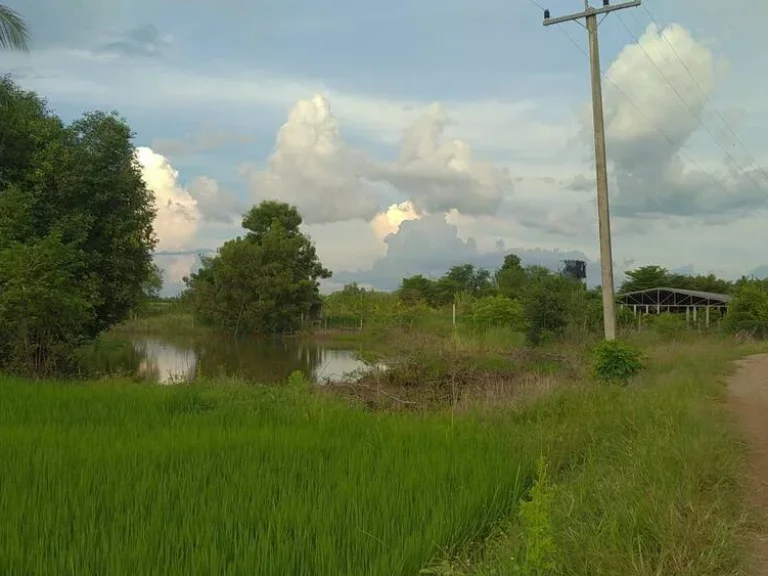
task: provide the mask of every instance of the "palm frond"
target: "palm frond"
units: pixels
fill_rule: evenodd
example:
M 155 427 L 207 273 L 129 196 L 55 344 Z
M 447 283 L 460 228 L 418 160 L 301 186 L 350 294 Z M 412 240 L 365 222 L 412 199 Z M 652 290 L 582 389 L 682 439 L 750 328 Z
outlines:
M 14 10 L 4 5 L 0 5 L 0 49 L 9 50 L 16 50 L 27 51 L 28 47 L 29 35 L 27 27 L 21 16 Z

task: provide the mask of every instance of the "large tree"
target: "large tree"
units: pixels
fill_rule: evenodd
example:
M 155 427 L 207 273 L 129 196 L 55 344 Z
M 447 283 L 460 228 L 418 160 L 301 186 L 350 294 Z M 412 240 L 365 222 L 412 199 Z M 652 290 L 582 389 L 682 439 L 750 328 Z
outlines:
M 153 273 L 151 254 L 155 244 L 153 232 L 154 200 L 142 178 L 132 142 L 133 135 L 126 123 L 114 114 L 90 113 L 68 126 L 47 109 L 44 101 L 5 78 L 0 79 L 0 95 L 13 103 L 0 116 L 0 367 L 9 367 L 44 373 L 57 370 L 67 363 L 74 349 L 109 327 L 124 320 L 143 298 L 144 290 Z
M 291 330 L 297 326 L 302 316 L 310 314 L 320 306 L 319 280 L 330 277 L 331 273 L 321 265 L 312 240 L 299 229 L 303 220 L 295 207 L 281 202 L 266 201 L 253 208 L 244 216 L 242 224 L 246 235 L 227 242 L 220 248 L 215 256 L 203 259 L 202 267 L 186 281 L 197 318 L 202 322 L 235 334 L 273 334 Z
M 7 6 L 0 4 L 0 49 L 9 50 L 18 50 L 25 51 L 28 49 L 29 35 L 27 27 L 21 16 L 14 10 Z

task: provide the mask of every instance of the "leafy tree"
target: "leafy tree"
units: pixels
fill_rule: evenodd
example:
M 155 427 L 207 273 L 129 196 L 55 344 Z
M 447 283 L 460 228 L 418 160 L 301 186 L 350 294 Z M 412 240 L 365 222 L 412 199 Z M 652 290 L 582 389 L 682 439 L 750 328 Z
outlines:
M 768 338 L 768 287 L 764 282 L 756 281 L 742 281 L 731 302 L 725 320 L 725 328 L 732 333 L 746 332 L 757 338 Z
M 401 300 L 407 304 L 414 304 L 421 301 L 432 304 L 434 300 L 434 282 L 422 275 L 416 275 L 414 276 L 402 279 L 399 294 Z
M 18 50 L 25 51 L 28 49 L 29 35 L 27 27 L 23 19 L 16 11 L 5 5 L 0 5 L 0 49 L 7 50 Z
M 548 269 L 538 266 L 533 266 L 526 269 L 526 281 L 524 294 L 522 300 L 525 318 L 528 326 L 528 340 L 535 345 L 541 344 L 552 338 L 562 336 L 569 322 L 569 312 L 571 304 L 578 293 L 583 292 L 581 283 L 562 275 L 554 273 Z
M 160 292 L 163 286 L 163 271 L 154 263 L 152 263 L 150 272 L 143 286 L 143 293 L 146 299 L 156 299 L 160 298 Z
M 495 282 L 500 293 L 505 296 L 512 298 L 519 297 L 523 290 L 526 279 L 526 274 L 521 264 L 520 258 L 514 254 L 510 254 L 505 257 L 502 265 L 495 275 Z
M 631 292 L 660 287 L 673 287 L 668 285 L 669 272 L 666 268 L 653 265 L 651 266 L 644 266 L 631 271 L 625 272 L 627 279 L 621 284 L 620 292 Z
M 439 307 L 448 305 L 454 302 L 458 294 L 464 293 L 473 297 L 479 297 L 491 294 L 493 290 L 490 272 L 484 269 L 477 269 L 471 263 L 454 266 L 443 276 L 435 281 L 425 278 L 421 275 L 405 278 L 401 281 L 400 296 L 404 302 L 413 303 L 421 299 L 432 307 Z
M 155 244 L 152 226 L 154 215 L 153 197 L 143 180 L 132 143 L 133 134 L 127 124 L 114 114 L 89 113 L 66 127 L 34 93 L 22 91 L 8 78 L 0 79 L 0 97 L 13 103 L 0 117 L 0 251 L 5 262 L 0 268 L 0 339 L 29 343 L 24 349 L 6 346 L 0 354 L 0 366 L 26 366 L 31 372 L 63 367 L 75 347 L 124 319 L 142 300 L 146 283 L 152 275 L 151 252 Z M 17 319 L 25 314 L 30 293 L 36 295 L 34 304 L 41 313 L 26 323 Z M 39 267 L 39 275 L 23 264 L 20 255 L 28 255 Z M 42 312 L 61 308 L 64 321 Z M 52 272 L 56 258 L 60 258 L 60 270 Z
M 226 330 L 236 335 L 247 333 L 272 334 L 294 329 L 303 314 L 312 314 L 320 309 L 319 280 L 332 276 L 320 263 L 313 242 L 299 230 L 302 220 L 296 208 L 285 203 L 266 201 L 250 210 L 243 218 L 243 227 L 248 231 L 245 236 L 226 242 L 215 256 L 203 258 L 201 268 L 187 280 L 196 316 L 203 322 Z
M 719 293 L 728 293 L 732 290 L 733 284 L 726 280 L 718 278 L 713 274 L 703 275 L 689 275 L 672 273 L 660 266 L 644 266 L 632 271 L 626 272 L 627 279 L 622 283 L 621 292 L 629 292 L 654 288 L 663 287 Z

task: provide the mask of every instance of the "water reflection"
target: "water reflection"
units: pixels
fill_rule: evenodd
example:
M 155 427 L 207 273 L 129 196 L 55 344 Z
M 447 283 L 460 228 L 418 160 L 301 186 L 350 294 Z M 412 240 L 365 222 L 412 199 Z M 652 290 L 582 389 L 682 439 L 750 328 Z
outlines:
M 133 357 L 130 364 L 134 373 L 149 380 L 165 383 L 193 380 L 202 377 L 235 377 L 254 382 L 266 383 L 283 381 L 294 371 L 299 370 L 314 381 L 337 381 L 354 372 L 365 369 L 365 364 L 357 358 L 355 351 L 327 348 L 320 343 L 289 340 L 238 340 L 223 338 L 181 338 L 135 337 L 130 340 L 134 354 L 140 357 L 138 365 Z

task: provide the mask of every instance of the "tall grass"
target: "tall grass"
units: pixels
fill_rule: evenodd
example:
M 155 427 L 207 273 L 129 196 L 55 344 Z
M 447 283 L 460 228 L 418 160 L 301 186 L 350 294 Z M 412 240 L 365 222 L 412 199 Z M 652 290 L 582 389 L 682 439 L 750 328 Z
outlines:
M 660 575 L 720 576 L 742 574 L 745 520 L 740 488 L 742 453 L 722 401 L 726 389 L 722 382 L 730 359 L 753 350 L 734 346 L 718 338 L 667 345 L 653 350 L 652 369 L 630 388 L 596 388 L 579 392 L 579 399 L 590 398 L 589 402 L 574 404 L 584 411 L 582 424 L 591 428 L 581 449 L 582 459 L 550 480 L 538 497 L 548 502 L 547 507 L 533 505 L 540 515 L 536 525 L 548 527 L 546 533 L 530 531 L 517 517 L 510 518 L 490 541 L 481 559 L 472 563 L 465 573 L 487 576 L 505 574 L 596 575 Z M 544 541 L 550 545 L 546 572 L 540 570 L 541 559 L 529 557 Z M 558 398 L 568 403 L 568 391 Z M 567 419 L 576 417 L 564 408 Z
M 635 575 L 681 574 L 703 576 L 740 574 L 743 508 L 739 490 L 740 452 L 721 401 L 727 361 L 750 350 L 716 338 L 650 346 L 650 370 L 627 387 L 583 385 L 561 387 L 547 398 L 519 407 L 480 407 L 447 413 L 367 412 L 309 392 L 297 382 L 280 388 L 216 386 L 165 388 L 114 382 L 68 385 L 0 379 L 0 574 L 106 574 L 411 575 L 426 566 L 438 566 L 436 573 L 468 574 Z
M 0 384 L 0 460 L 3 464 L 0 496 L 0 574 L 142 574 L 379 575 L 414 574 L 432 558 L 486 535 L 488 527 L 511 511 L 523 493 L 530 469 L 532 443 L 527 441 L 521 424 L 514 419 L 372 414 L 298 391 L 295 385 L 284 388 L 182 387 L 170 389 L 119 383 L 68 385 L 1 379 Z

